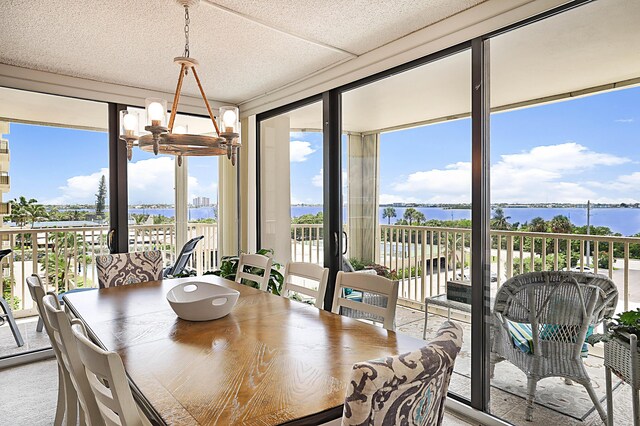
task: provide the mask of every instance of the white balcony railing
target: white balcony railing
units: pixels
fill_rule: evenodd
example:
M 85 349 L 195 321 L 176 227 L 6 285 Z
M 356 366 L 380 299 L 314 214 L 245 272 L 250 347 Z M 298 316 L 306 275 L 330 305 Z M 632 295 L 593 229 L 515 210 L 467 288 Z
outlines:
M 3 293 L 14 311 L 16 318 L 36 314 L 24 279 L 35 272 L 46 279 L 47 290 L 60 292 L 79 287 L 98 287 L 95 258 L 100 255 L 109 253 L 107 242 L 108 226 L 95 226 L 97 227 L 20 229 L 10 228 L 0 229 L 0 239 L 3 248 L 11 248 L 14 252 L 3 259 L 0 265 L 2 273 Z M 163 224 L 161 225 L 134 225 L 129 227 L 129 251 L 160 250 L 163 254 L 164 266 L 174 263 L 176 252 L 182 248 L 175 246 L 175 224 Z M 191 260 L 191 265 L 199 274 L 216 268 L 217 248 L 217 224 L 191 223 L 188 226 L 188 239 L 202 234 L 204 238 L 198 245 Z
M 507 279 L 522 272 L 567 269 L 586 270 L 607 275 L 617 284 L 620 294 L 620 310 L 640 303 L 640 284 L 633 285 L 631 277 L 637 272 L 640 277 L 640 258 L 637 267 L 632 266 L 636 259 L 631 256 L 632 248 L 638 248 L 633 252 L 640 253 L 640 238 L 633 237 L 607 236 L 491 230 L 491 248 L 492 285 L 496 288 Z M 423 309 L 425 297 L 444 293 L 446 282 L 453 279 L 469 280 L 471 262 L 471 229 L 419 226 L 381 225 L 378 244 L 377 263 L 388 268 L 400 280 L 399 299 L 405 305 Z M 293 260 L 323 264 L 322 225 L 293 224 L 291 234 L 291 256 Z M 592 254 L 587 265 L 587 245 L 591 248 Z

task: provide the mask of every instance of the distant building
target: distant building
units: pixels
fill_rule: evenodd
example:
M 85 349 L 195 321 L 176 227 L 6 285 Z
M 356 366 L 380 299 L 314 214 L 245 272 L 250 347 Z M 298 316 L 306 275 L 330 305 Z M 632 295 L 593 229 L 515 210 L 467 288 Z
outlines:
M 10 133 L 10 126 L 8 122 L 0 122 L 0 227 L 4 226 L 4 216 L 11 214 L 10 205 L 7 201 L 3 200 L 3 194 L 8 193 L 10 189 L 9 168 L 9 162 L 10 158 L 9 153 L 9 141 L 1 136 L 5 135 Z
M 199 207 L 207 207 L 211 206 L 210 199 L 211 198 L 205 197 L 197 197 L 193 199 L 193 203 L 194 207 L 198 208 Z

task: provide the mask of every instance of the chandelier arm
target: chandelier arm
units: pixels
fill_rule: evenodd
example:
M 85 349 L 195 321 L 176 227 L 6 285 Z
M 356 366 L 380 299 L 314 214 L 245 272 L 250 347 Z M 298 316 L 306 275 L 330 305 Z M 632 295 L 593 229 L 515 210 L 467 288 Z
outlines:
M 168 130 L 171 134 L 174 124 L 176 115 L 182 86 L 185 72 L 185 65 L 183 62 L 181 65 L 180 73 L 172 106 L 171 111 L 168 127 Z
M 208 101 L 206 95 L 202 86 L 196 70 L 196 66 L 192 66 L 192 71 L 200 91 L 204 102 L 208 111 L 210 117 L 214 125 L 216 132 L 217 136 L 220 137 L 220 131 L 217 123 Z

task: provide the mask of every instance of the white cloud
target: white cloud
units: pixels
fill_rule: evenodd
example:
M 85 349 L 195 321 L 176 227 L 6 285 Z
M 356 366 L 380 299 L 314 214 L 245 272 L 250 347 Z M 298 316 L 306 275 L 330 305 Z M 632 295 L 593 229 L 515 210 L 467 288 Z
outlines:
M 310 143 L 305 141 L 292 140 L 290 143 L 290 162 L 303 162 L 307 160 L 309 155 L 317 151 L 312 148 Z
M 174 204 L 174 189 L 175 185 L 174 178 L 174 159 L 170 157 L 159 157 L 150 159 L 130 162 L 128 166 L 128 195 L 130 204 Z M 109 173 L 107 167 L 88 175 L 81 175 L 68 178 L 64 186 L 59 187 L 60 195 L 44 201 L 45 204 L 61 204 L 84 203 L 90 204 L 95 202 L 95 196 L 101 176 L 106 176 L 108 186 Z M 217 183 L 213 182 L 208 184 L 203 183 L 193 176 L 188 176 L 189 201 L 198 196 L 210 197 L 212 201 L 217 199 Z
M 415 203 L 419 202 L 418 198 L 410 196 L 399 195 L 393 194 L 380 194 L 380 204 L 406 203 Z
M 627 118 L 625 119 L 616 119 L 615 122 L 624 123 L 632 123 L 636 120 L 633 118 Z
M 627 158 L 592 151 L 576 142 L 536 147 L 526 152 L 502 155 L 500 161 L 491 167 L 491 202 L 583 202 L 588 199 L 595 200 L 599 195 L 586 183 L 574 182 L 572 178 L 579 174 L 597 167 L 622 165 L 631 161 Z M 392 187 L 401 194 L 411 194 L 423 202 L 444 203 L 471 202 L 471 162 L 458 162 L 447 166 L 443 169 L 435 169 L 412 173 L 403 181 Z

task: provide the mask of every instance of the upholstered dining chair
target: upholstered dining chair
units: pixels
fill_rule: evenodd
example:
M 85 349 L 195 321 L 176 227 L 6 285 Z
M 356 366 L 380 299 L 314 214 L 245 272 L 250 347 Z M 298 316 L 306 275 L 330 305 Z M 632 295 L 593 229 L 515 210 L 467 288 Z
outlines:
M 602 420 L 606 423 L 606 415 L 595 393 L 583 361 L 588 352 L 585 340 L 589 333 L 607 317 L 614 315 L 619 293 L 613 281 L 602 275 L 588 273 L 557 271 L 527 273 L 510 278 L 498 290 L 494 304 L 493 338 L 490 357 L 492 377 L 496 362 L 507 360 L 527 375 L 527 406 L 525 412 L 525 419 L 531 422 L 537 382 L 545 377 L 560 377 L 574 381 L 584 386 Z
M 96 258 L 96 267 L 98 275 L 99 288 L 105 288 L 158 280 L 162 279 L 162 265 L 163 267 L 162 254 L 160 251 L 146 251 L 142 252 L 101 255 Z
M 110 425 L 137 426 L 151 426 L 150 422 L 140 410 L 133 397 L 121 358 L 116 352 L 105 351 L 88 339 L 85 329 L 81 321 L 77 320 L 71 326 L 72 332 L 77 342 L 78 352 L 84 366 L 84 370 L 90 387 L 96 400 L 97 406 L 105 424 Z
M 92 392 L 81 360 L 79 354 L 76 340 L 71 331 L 71 324 L 68 317 L 60 307 L 57 300 L 54 295 L 48 294 L 43 297 L 44 310 L 52 332 L 51 340 L 55 340 L 59 348 L 64 365 L 69 374 L 70 380 L 75 390 L 80 407 L 80 425 L 100 426 L 104 425 L 104 421 L 100 413 L 94 396 Z M 80 321 L 76 319 L 72 321 Z
M 284 279 L 281 294 L 285 297 L 289 297 L 290 293 L 295 292 L 310 297 L 314 298 L 316 307 L 322 309 L 324 304 L 324 299 L 329 272 L 328 268 L 324 268 L 316 264 L 301 262 L 288 262 L 285 268 Z M 309 280 L 313 282 L 317 285 L 317 289 L 306 287 L 297 283 L 293 283 L 294 279 L 300 279 Z
M 364 319 L 382 323 L 387 330 L 395 330 L 395 320 L 398 292 L 398 281 L 393 281 L 381 276 L 375 275 L 339 271 L 336 278 L 336 283 L 332 308 L 332 312 L 359 319 Z M 349 295 L 358 294 L 358 298 Z
M 399 425 L 432 426 L 441 425 L 444 414 L 444 406 L 448 388 L 453 371 L 455 361 L 463 342 L 463 329 L 454 322 L 445 321 L 433 339 L 424 347 L 416 351 L 394 356 L 354 364 L 346 395 L 341 426 L 364 425 L 370 426 Z
M 270 257 L 258 254 L 248 254 L 242 253 L 239 257 L 239 261 L 235 281 L 241 283 L 243 279 L 257 283 L 260 290 L 267 291 L 270 277 L 272 261 Z M 246 271 L 246 267 L 253 269 L 257 268 L 263 271 L 263 275 L 261 276 L 252 272 Z
M 65 366 L 58 341 L 54 337 L 54 332 L 46 315 L 43 299 L 47 294 L 39 276 L 35 274 L 26 278 L 26 283 L 43 325 L 51 342 L 51 346 L 57 361 L 58 373 L 58 389 L 56 409 L 54 420 L 54 425 L 58 426 L 62 424 L 64 418 L 66 418 L 66 424 L 75 426 L 77 418 L 77 395 L 71 381 L 70 375 Z M 55 298 L 55 303 L 58 308 L 60 307 L 56 293 L 50 291 L 48 294 Z

